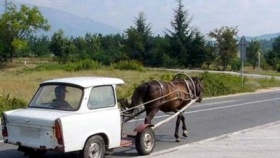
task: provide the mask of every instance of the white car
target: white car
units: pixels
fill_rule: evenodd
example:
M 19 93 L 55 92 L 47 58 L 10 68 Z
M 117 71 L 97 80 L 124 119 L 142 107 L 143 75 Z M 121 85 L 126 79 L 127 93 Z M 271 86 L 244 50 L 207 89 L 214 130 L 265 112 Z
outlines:
M 82 157 L 104 157 L 105 149 L 112 149 L 121 146 L 121 115 L 117 104 L 116 85 L 123 84 L 123 79 L 102 77 L 72 77 L 49 80 L 41 83 L 39 88 L 26 109 L 18 109 L 4 112 L 2 120 L 2 132 L 5 143 L 15 144 L 19 146 L 19 150 L 32 157 L 36 157 L 43 156 L 49 150 L 54 150 L 64 152 L 80 151 Z

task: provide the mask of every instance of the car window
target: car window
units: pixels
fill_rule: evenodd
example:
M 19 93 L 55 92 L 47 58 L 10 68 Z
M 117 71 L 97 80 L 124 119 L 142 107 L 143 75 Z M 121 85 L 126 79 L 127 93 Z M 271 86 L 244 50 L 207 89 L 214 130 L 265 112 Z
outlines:
M 115 98 L 113 88 L 112 86 L 100 86 L 98 87 L 93 87 L 91 91 L 88 103 L 88 108 L 90 109 L 103 108 L 107 107 L 111 107 L 115 105 Z
M 45 86 L 41 86 L 30 103 L 28 107 L 45 108 L 55 109 L 66 110 L 77 110 L 79 107 L 83 92 L 82 89 L 76 87 L 61 85 L 43 85 Z

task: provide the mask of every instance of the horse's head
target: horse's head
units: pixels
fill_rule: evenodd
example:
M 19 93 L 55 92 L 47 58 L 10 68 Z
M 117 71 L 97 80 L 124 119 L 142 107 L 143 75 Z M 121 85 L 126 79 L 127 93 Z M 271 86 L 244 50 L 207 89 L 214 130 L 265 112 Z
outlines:
M 200 79 L 197 77 L 192 77 L 191 79 L 193 80 L 195 91 L 196 95 L 195 93 L 196 98 L 196 102 L 201 102 L 203 98 L 202 99 L 203 91 L 203 85 L 201 81 L 203 80 L 201 79 Z

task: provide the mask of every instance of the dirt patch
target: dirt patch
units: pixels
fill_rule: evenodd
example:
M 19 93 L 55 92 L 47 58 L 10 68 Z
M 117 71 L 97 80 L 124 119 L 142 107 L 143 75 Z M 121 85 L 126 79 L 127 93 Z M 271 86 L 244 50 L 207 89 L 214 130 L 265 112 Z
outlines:
M 280 87 L 273 87 L 271 88 L 263 89 L 259 89 L 254 92 L 269 92 L 277 90 L 280 90 Z
M 272 88 L 260 89 L 259 89 L 254 92 L 250 92 L 240 93 L 232 94 L 221 96 L 212 97 L 206 98 L 204 99 L 210 99 L 217 98 L 226 97 L 235 96 L 247 94 L 258 93 L 270 92 L 273 91 L 280 90 L 280 87 L 270 87 Z

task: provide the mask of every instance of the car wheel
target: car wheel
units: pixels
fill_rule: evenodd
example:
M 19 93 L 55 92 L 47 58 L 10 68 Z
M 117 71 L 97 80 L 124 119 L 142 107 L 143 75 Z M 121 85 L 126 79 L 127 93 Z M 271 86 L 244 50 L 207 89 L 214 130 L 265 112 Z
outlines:
M 103 158 L 105 154 L 105 143 L 102 137 L 98 135 L 97 135 L 90 137 L 86 142 L 86 143 L 82 152 L 81 153 L 81 158 Z

